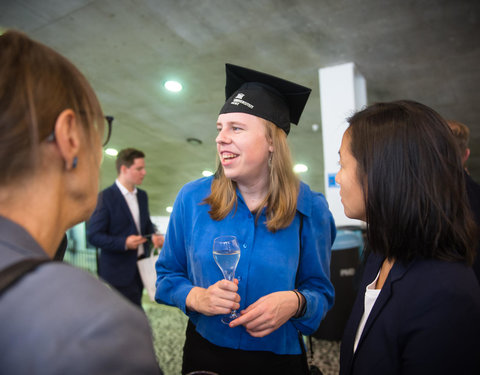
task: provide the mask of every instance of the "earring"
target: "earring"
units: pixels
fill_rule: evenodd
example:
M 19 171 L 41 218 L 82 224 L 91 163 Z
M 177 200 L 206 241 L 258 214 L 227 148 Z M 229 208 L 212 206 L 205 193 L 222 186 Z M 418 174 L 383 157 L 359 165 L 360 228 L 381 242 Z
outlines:
M 272 162 L 272 156 L 273 158 L 272 152 L 269 156 L 268 160 L 268 164 L 269 168 L 271 168 Z
M 75 169 L 76 168 L 78 163 L 78 159 L 77 156 L 75 156 L 72 162 L 72 169 Z

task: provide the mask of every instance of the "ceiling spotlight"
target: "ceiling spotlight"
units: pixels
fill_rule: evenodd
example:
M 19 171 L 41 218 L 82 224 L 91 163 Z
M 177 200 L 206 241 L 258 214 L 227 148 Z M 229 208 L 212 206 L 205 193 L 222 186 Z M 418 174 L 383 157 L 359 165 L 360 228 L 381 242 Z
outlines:
M 173 211 L 173 207 L 172 206 L 168 206 L 166 209 L 167 212 L 170 213 Z
M 171 80 L 164 82 L 164 87 L 169 91 L 173 92 L 177 92 L 181 91 L 183 87 L 182 86 L 178 81 Z
M 212 172 L 208 170 L 204 170 L 202 173 L 203 176 L 206 177 L 213 175 L 213 172 Z
M 308 167 L 306 165 L 302 164 L 296 164 L 293 169 L 295 173 L 302 173 L 308 171 Z
M 108 148 L 104 150 L 105 154 L 109 155 L 110 156 L 116 156 L 118 155 L 118 151 L 116 149 L 112 148 Z
M 312 124 L 312 130 L 313 132 L 317 132 L 319 128 L 319 125 L 317 124 Z

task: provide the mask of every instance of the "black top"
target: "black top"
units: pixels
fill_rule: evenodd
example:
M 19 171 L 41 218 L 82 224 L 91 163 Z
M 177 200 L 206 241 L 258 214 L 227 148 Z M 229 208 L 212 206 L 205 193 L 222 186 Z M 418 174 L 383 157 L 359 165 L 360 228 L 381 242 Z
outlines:
M 480 185 L 475 182 L 466 172 L 465 174 L 466 189 L 469 201 L 473 214 L 474 218 L 476 222 L 480 233 Z M 479 254 L 480 250 L 480 242 L 477 246 L 477 252 L 475 260 L 473 265 L 473 269 L 477 278 L 480 284 L 480 258 Z

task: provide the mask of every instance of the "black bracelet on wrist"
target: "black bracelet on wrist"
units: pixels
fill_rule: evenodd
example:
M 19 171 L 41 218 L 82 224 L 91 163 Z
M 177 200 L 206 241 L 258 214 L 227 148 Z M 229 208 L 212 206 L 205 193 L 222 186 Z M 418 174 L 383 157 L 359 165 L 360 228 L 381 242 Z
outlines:
M 296 318 L 298 318 L 304 315 L 306 303 L 305 302 L 302 307 L 302 303 L 302 297 L 305 298 L 304 296 L 300 297 L 301 293 L 296 290 L 294 290 L 292 291 L 296 294 L 298 301 L 298 305 L 297 310 L 293 317 Z
M 300 318 L 304 316 L 306 312 L 307 306 L 307 301 L 305 297 L 301 292 L 297 291 L 297 292 L 300 296 L 300 298 L 303 302 L 303 303 L 302 307 L 299 312 L 297 318 Z
M 300 297 L 296 290 L 293 290 L 293 291 L 297 297 L 298 301 L 297 308 L 296 312 L 293 317 L 295 318 L 297 315 L 299 311 L 301 303 Z

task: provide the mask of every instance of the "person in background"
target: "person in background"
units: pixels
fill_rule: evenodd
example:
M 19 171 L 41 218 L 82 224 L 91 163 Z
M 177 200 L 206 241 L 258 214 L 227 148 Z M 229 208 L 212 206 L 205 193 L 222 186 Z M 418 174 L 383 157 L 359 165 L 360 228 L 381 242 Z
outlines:
M 382 374 L 480 374 L 480 287 L 470 266 L 474 258 L 475 226 L 468 205 L 464 182 L 462 161 L 456 149 L 455 140 L 446 122 L 431 108 L 412 100 L 373 104 L 351 117 L 340 148 L 340 170 L 336 177 L 346 217 L 366 221 L 368 255 L 361 286 L 341 342 L 340 374 Z
M 464 169 L 464 175 L 469 202 L 476 222 L 480 229 L 480 185 L 475 182 L 471 177 L 468 171 L 466 163 L 470 155 L 470 148 L 468 148 L 470 132 L 468 127 L 462 123 L 452 120 L 448 120 L 447 122 L 451 129 L 454 135 L 462 157 L 462 161 Z M 473 264 L 473 269 L 480 284 L 480 258 L 478 255 L 480 251 L 480 243 L 478 243 L 475 260 Z
M 99 172 L 102 155 L 102 138 L 108 140 L 111 123 L 105 128 L 103 113 L 95 94 L 88 82 L 72 63 L 51 49 L 16 31 L 6 31 L 0 39 L 0 280 L 20 262 L 47 261 L 29 272 L 21 274 L 19 280 L 2 290 L 0 308 L 0 374 L 161 374 L 156 360 L 150 328 L 144 314 L 123 298 L 88 273 L 62 262 L 51 262 L 57 251 L 64 252 L 66 229 L 89 218 L 97 201 Z
M 136 187 L 142 183 L 146 173 L 144 152 L 133 148 L 128 148 L 120 151 L 116 160 L 116 167 L 118 176 L 114 184 L 104 190 L 100 193 L 97 206 L 89 222 L 87 229 L 87 238 L 91 244 L 101 249 L 99 260 L 99 276 L 116 289 L 129 300 L 141 308 L 141 302 L 143 291 L 143 284 L 137 266 L 137 260 L 150 255 L 151 248 L 148 240 L 150 236 L 155 248 L 160 248 L 163 244 L 163 235 L 156 235 L 156 228 L 150 218 L 147 193 Z
M 312 191 L 306 184 L 300 182 L 294 173 L 287 141 L 291 123 L 297 124 L 311 90 L 276 77 L 227 63 L 226 99 L 216 123 L 218 134 L 216 140 L 219 162 L 215 175 L 188 183 L 178 193 L 170 219 L 164 246 L 156 264 L 157 276 L 156 302 L 179 307 L 189 318 L 183 357 L 183 374 L 196 370 L 208 370 L 223 374 L 304 374 L 306 370 L 298 332 L 308 335 L 314 332 L 333 303 L 334 289 L 329 279 L 331 248 L 336 232 L 333 218 L 323 195 Z M 225 280 L 212 255 L 213 240 L 220 235 L 235 235 L 240 245 L 241 253 L 234 282 Z M 233 309 L 239 309 L 241 316 L 227 325 L 220 320 Z

